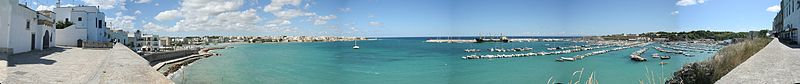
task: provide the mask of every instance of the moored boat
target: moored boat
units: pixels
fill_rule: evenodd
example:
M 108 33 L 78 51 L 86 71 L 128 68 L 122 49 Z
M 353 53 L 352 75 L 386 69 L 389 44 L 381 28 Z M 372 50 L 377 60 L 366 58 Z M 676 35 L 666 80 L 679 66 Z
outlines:
M 657 53 L 655 53 L 651 55 L 653 56 L 651 57 L 656 58 L 660 58 L 659 54 Z
M 666 56 L 662 56 L 659 58 L 664 59 L 670 59 L 672 57 L 668 56 L 664 55 Z

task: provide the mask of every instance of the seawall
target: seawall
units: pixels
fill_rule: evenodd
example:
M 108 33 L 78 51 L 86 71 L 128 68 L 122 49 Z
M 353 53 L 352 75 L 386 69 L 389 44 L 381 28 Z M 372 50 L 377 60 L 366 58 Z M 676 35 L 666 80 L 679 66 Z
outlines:
M 800 83 L 800 61 L 800 49 L 795 49 L 788 47 L 781 43 L 780 43 L 778 39 L 774 39 L 765 47 L 757 53 L 735 68 L 728 73 L 714 84 L 781 84 Z
M 170 60 L 183 57 L 189 56 L 193 54 L 198 54 L 198 51 L 200 51 L 200 49 L 193 49 L 189 50 L 181 50 L 165 52 L 161 52 L 150 54 L 143 55 L 142 57 L 148 61 L 152 63 L 149 64 L 154 65 L 154 63 L 157 63 L 161 61 Z

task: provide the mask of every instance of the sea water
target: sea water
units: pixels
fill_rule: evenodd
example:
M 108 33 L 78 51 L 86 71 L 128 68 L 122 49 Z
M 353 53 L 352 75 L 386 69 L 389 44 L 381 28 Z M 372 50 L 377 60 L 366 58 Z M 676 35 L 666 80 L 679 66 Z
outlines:
M 540 84 L 549 82 L 556 82 L 565 83 L 579 81 L 583 84 L 593 72 L 596 82 L 610 84 L 633 84 L 641 81 L 646 82 L 662 83 L 667 79 L 684 64 L 704 60 L 710 57 L 714 53 L 690 52 L 696 56 L 692 57 L 676 54 L 661 53 L 651 47 L 661 45 L 656 43 L 647 46 L 649 50 L 641 55 L 649 60 L 645 62 L 636 62 L 629 59 L 631 53 L 642 48 L 636 47 L 597 55 L 571 62 L 556 62 L 555 59 L 561 57 L 569 57 L 590 52 L 609 49 L 614 47 L 572 53 L 568 54 L 505 58 L 485 59 L 461 59 L 462 56 L 477 54 L 506 54 L 549 51 L 545 48 L 551 47 L 583 45 L 588 43 L 576 42 L 524 42 L 502 43 L 425 43 L 423 38 L 391 38 L 386 39 L 367 41 L 358 41 L 359 49 L 352 49 L 354 42 L 327 42 L 291 43 L 233 44 L 234 48 L 211 51 L 222 55 L 200 60 L 188 66 L 172 80 L 179 84 L 203 84 L 207 83 L 218 84 Z M 488 48 L 518 48 L 521 47 L 531 47 L 535 50 L 523 52 L 488 52 Z M 672 56 L 671 59 L 662 60 L 657 58 L 650 58 L 653 53 Z M 472 53 L 464 52 L 463 49 L 482 49 L 482 52 Z M 662 66 L 659 62 L 668 62 Z

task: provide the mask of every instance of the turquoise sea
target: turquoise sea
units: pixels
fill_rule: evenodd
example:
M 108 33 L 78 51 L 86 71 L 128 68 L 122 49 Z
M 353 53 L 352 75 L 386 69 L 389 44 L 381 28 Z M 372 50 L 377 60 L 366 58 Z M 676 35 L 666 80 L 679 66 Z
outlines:
M 484 49 L 496 47 L 505 48 L 528 47 L 534 48 L 533 52 L 547 51 L 547 47 L 582 45 L 587 43 L 571 42 L 527 42 L 505 43 L 424 43 L 425 38 L 388 38 L 379 40 L 365 41 L 359 41 L 360 49 L 352 49 L 353 42 L 329 42 L 295 43 L 233 44 L 235 48 L 211 51 L 222 55 L 200 60 L 189 66 L 172 80 L 179 84 L 320 84 L 543 84 L 549 80 L 565 83 L 571 80 L 584 82 L 590 74 L 594 73 L 595 78 L 599 83 L 612 84 L 637 84 L 641 81 L 649 82 L 647 72 L 652 72 L 652 79 L 661 84 L 684 64 L 704 60 L 710 57 L 714 53 L 707 53 L 691 52 L 698 56 L 690 57 L 675 54 L 659 53 L 663 55 L 669 55 L 673 58 L 665 60 L 650 58 L 650 54 L 658 52 L 651 47 L 642 55 L 649 60 L 645 62 L 636 62 L 629 60 L 629 55 L 640 48 L 632 48 L 589 57 L 573 62 L 556 62 L 555 59 L 562 56 L 568 57 L 604 49 L 598 49 L 567 54 L 524 57 L 464 60 L 460 57 L 473 54 L 495 54 L 496 52 L 467 53 L 462 50 L 471 48 Z M 578 73 L 572 74 L 583 69 L 583 74 Z M 661 66 L 659 62 L 669 62 Z M 509 54 L 518 52 L 503 52 Z M 656 46 L 655 43 L 648 46 Z

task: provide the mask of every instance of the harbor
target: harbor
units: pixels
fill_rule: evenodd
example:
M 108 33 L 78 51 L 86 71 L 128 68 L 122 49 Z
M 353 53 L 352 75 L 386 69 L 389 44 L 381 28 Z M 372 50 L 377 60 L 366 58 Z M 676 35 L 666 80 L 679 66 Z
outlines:
M 652 53 L 651 57 L 655 59 L 669 59 L 673 58 L 666 54 L 673 54 L 691 57 L 696 56 L 697 53 L 713 53 L 722 47 L 710 44 L 701 44 L 682 42 L 654 42 L 632 41 L 571 41 L 574 42 L 588 43 L 583 45 L 560 46 L 543 48 L 538 48 L 544 50 L 536 52 L 521 52 L 521 48 L 505 49 L 490 48 L 489 51 L 494 52 L 520 52 L 522 53 L 501 53 L 495 54 L 487 53 L 475 54 L 481 50 L 479 49 L 465 49 L 465 53 L 474 53 L 460 57 L 463 59 L 483 59 L 506 58 L 541 56 L 555 56 L 557 62 L 574 61 L 580 60 L 592 56 L 606 53 L 616 51 L 633 48 L 637 48 L 637 51 L 632 52 L 627 56 L 633 61 L 645 61 L 649 60 L 644 56 L 650 54 L 643 54 L 652 48 L 661 53 Z M 565 54 L 571 54 L 582 51 L 592 51 L 583 54 L 579 54 L 572 56 L 562 56 Z M 690 47 L 687 45 L 693 45 L 698 47 Z M 660 64 L 666 64 L 665 62 Z
M 487 81 L 506 81 L 510 83 L 530 83 L 530 81 L 518 81 L 520 80 L 545 81 L 549 79 L 548 73 L 538 73 L 539 72 L 552 72 L 554 79 L 567 80 L 572 71 L 584 68 L 588 71 L 598 71 L 595 75 L 608 83 L 631 83 L 635 81 L 626 81 L 632 77 L 641 77 L 641 73 L 646 73 L 645 67 L 652 69 L 663 69 L 665 74 L 681 67 L 682 63 L 698 61 L 711 56 L 709 53 L 686 52 L 698 55 L 694 57 L 681 56 L 677 54 L 660 52 L 655 50 L 644 51 L 641 56 L 649 56 L 654 53 L 672 56 L 670 60 L 647 57 L 648 61 L 637 62 L 628 59 L 632 53 L 644 48 L 660 47 L 660 42 L 634 41 L 566 41 L 546 42 L 472 43 L 425 43 L 426 37 L 416 38 L 386 39 L 374 41 L 359 41 L 358 44 L 362 49 L 351 49 L 354 42 L 297 43 L 265 44 L 242 44 L 230 45 L 237 48 L 217 50 L 213 52 L 225 55 L 196 61 L 176 74 L 172 80 L 181 83 L 195 83 L 218 82 L 238 83 L 229 79 L 242 79 L 247 82 L 290 83 L 314 84 L 332 82 L 345 82 L 353 80 L 323 79 L 329 77 L 366 78 L 374 78 L 370 80 L 361 80 L 357 83 L 379 83 L 396 79 L 415 80 L 413 81 L 401 81 L 397 83 L 416 83 L 423 82 L 468 84 L 483 83 L 491 83 Z M 531 50 L 514 52 L 491 52 L 491 48 L 503 50 L 531 48 Z M 232 71 L 245 71 L 249 74 L 268 74 L 257 79 L 252 76 L 241 77 L 244 72 L 229 72 Z M 315 81 L 289 81 L 283 82 L 265 81 L 263 79 L 291 80 L 294 79 Z M 482 79 L 482 77 L 506 77 L 513 76 L 521 78 L 496 79 Z M 455 78 L 461 80 L 457 82 L 445 81 L 449 78 Z M 522 71 L 536 71 L 537 73 L 518 74 Z M 474 59 L 460 58 L 467 56 L 478 56 Z M 560 47 L 565 49 L 551 50 L 546 49 Z M 343 69 L 329 66 L 348 66 Z M 440 73 L 452 73 L 461 75 L 449 75 Z M 624 66 L 619 68 L 609 69 L 609 67 Z M 243 68 L 238 66 L 245 66 L 253 68 Z M 563 62 L 555 61 L 563 58 Z M 313 53 L 300 53 L 302 52 L 315 52 Z M 502 69 L 508 71 L 497 71 Z

